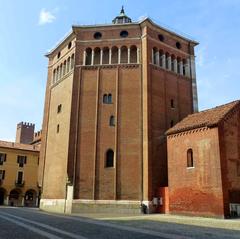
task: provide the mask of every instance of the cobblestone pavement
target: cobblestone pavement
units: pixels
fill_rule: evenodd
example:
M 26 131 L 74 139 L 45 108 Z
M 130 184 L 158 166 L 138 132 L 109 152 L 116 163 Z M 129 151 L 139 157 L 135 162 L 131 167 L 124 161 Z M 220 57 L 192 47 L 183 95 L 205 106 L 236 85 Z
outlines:
M 37 209 L 22 208 L 0 207 L 0 238 L 13 239 L 21 238 L 25 239 L 32 238 L 34 239 L 49 238 L 57 239 L 62 238 L 78 238 L 82 239 L 91 238 L 107 238 L 111 239 L 120 238 L 148 239 L 153 238 L 172 239 L 209 238 L 213 239 L 218 238 L 240 238 L 240 220 L 230 220 L 189 217 L 156 214 L 154 215 L 127 215 L 123 216 L 117 214 L 113 215 L 105 214 L 81 214 L 67 215 L 48 213 L 43 212 Z
M 240 219 L 218 219 L 212 218 L 194 217 L 171 215 L 161 214 L 141 215 L 137 216 L 131 215 L 125 216 L 121 216 L 114 214 L 110 215 L 98 214 L 82 214 L 80 215 L 106 221 L 113 223 L 130 226 L 131 227 L 145 229 L 153 231 L 158 232 L 185 237 L 206 239 L 209 238 L 213 239 L 218 238 L 230 238 L 240 238 Z
M 44 238 L 57 239 L 66 239 L 70 238 L 77 239 L 112 239 L 125 238 L 130 239 L 134 238 L 139 239 L 165 239 L 163 238 L 172 239 L 177 237 L 159 232 L 126 226 L 87 218 L 62 215 L 40 212 L 42 211 L 26 208 L 22 208 L 0 207 L 0 238 L 7 239 L 40 239 Z

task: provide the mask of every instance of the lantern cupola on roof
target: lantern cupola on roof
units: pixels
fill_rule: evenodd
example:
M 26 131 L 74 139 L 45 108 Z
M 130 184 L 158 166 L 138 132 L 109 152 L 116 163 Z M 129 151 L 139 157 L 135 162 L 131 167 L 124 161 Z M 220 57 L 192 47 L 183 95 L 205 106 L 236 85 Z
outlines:
M 121 24 L 130 23 L 132 22 L 131 18 L 129 18 L 125 13 L 123 5 L 120 13 L 118 16 L 114 18 L 112 22 L 115 24 Z

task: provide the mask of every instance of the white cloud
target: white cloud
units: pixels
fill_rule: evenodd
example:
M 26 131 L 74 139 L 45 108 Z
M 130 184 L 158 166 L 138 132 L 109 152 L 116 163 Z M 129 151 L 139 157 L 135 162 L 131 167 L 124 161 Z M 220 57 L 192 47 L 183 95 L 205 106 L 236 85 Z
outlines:
M 56 16 L 54 16 L 54 12 L 53 14 L 54 10 L 53 12 L 45 10 L 46 9 L 42 9 L 40 12 L 39 17 L 39 25 L 43 25 L 48 23 L 52 23 L 56 18 Z

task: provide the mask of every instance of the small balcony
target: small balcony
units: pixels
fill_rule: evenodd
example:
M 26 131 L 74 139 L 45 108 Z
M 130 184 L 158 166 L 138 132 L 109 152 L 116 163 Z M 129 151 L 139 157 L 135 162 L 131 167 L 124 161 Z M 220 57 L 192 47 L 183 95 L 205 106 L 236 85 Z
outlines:
M 23 187 L 25 183 L 26 182 L 22 181 L 16 180 L 15 182 L 15 186 L 18 187 Z

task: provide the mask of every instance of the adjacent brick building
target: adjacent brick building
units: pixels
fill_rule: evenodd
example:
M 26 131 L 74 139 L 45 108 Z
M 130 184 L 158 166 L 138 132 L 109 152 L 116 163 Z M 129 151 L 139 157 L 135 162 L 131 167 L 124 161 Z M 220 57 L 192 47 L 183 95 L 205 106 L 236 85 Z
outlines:
M 165 131 L 183 118 L 197 110 L 197 98 L 194 49 L 196 42 L 162 27 L 156 24 L 147 18 L 139 22 L 133 22 L 127 17 L 122 9 L 121 14 L 114 19 L 112 24 L 84 26 L 73 26 L 71 33 L 52 50 L 47 56 L 49 60 L 43 126 L 41 155 L 39 177 L 43 190 L 41 209 L 60 211 L 82 211 L 86 209 L 109 210 L 115 209 L 138 211 L 141 204 L 145 204 L 151 212 L 156 209 L 152 202 L 154 197 L 158 196 L 159 187 L 168 185 L 167 167 L 167 157 Z
M 235 101 L 230 103 L 208 110 L 190 115 L 167 131 L 168 161 L 169 209 L 170 213 L 181 213 L 194 215 L 213 216 L 226 217 L 240 215 L 240 101 Z

